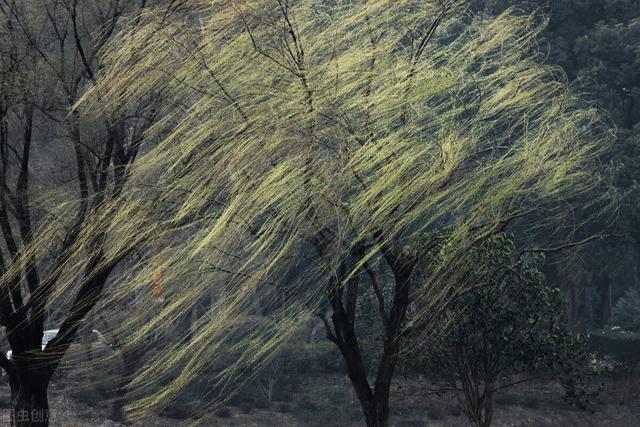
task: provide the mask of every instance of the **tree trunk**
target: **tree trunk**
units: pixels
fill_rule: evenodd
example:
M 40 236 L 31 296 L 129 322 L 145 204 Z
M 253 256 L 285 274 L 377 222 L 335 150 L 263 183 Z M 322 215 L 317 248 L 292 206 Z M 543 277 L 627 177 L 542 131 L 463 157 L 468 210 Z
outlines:
M 365 415 L 366 422 L 368 427 L 387 427 L 389 424 L 389 394 L 387 389 L 385 398 L 374 398 L 373 404 L 370 408 Z
M 389 365 L 385 365 L 380 368 L 386 369 L 390 372 L 389 381 L 377 382 L 375 388 L 372 390 L 366 378 L 366 373 L 363 365 L 350 363 L 346 358 L 347 370 L 352 384 L 362 408 L 364 414 L 367 427 L 387 427 L 389 424 L 389 400 L 390 394 L 391 378 L 395 365 L 396 357 L 393 358 L 387 358 Z
M 389 404 L 390 388 L 400 349 L 400 336 L 409 304 L 410 278 L 416 262 L 415 258 L 400 251 L 394 251 L 385 243 L 381 233 L 375 237 L 383 248 L 382 253 L 394 276 L 394 297 L 388 314 L 382 309 L 381 317 L 384 333 L 384 341 L 381 358 L 377 368 L 375 382 L 372 387 L 367 377 L 367 370 L 363 361 L 355 325 L 356 321 L 357 289 L 361 272 L 352 275 L 352 269 L 362 261 L 366 253 L 363 242 L 353 245 L 350 252 L 350 260 L 343 261 L 335 271 L 335 275 L 330 277 L 325 287 L 325 292 L 333 310 L 331 318 L 333 331 L 327 319 L 322 316 L 328 339 L 335 343 L 342 354 L 349 377 L 362 408 L 368 427 L 387 427 L 389 423 Z M 320 254 L 325 254 L 325 248 L 320 242 L 315 246 Z M 347 296 L 343 295 L 346 288 Z
M 347 368 L 350 380 L 355 391 L 362 409 L 367 427 L 387 427 L 389 415 L 389 389 L 382 393 L 378 389 L 376 394 L 373 393 L 368 383 L 363 381 L 362 375 L 365 371 L 360 367 L 351 366 L 351 368 Z
M 19 427 L 44 426 L 48 426 L 51 415 L 49 410 L 47 393 L 49 381 L 49 376 L 45 373 L 31 371 L 27 370 L 27 372 L 18 372 L 10 380 L 12 412 L 12 425 Z
M 332 319 L 336 334 L 330 338 L 338 347 L 343 355 L 348 375 L 364 414 L 367 427 L 388 427 L 389 406 L 388 402 L 390 382 L 382 385 L 377 384 L 373 391 L 367 378 L 366 369 L 361 356 L 358 340 L 352 324 L 348 319 L 341 304 L 335 304 Z M 388 358 L 383 357 L 382 365 Z
M 381 358 L 377 370 L 376 380 L 372 389 L 368 381 L 366 372 L 359 349 L 358 339 L 353 324 L 346 316 L 341 304 L 334 304 L 333 322 L 336 333 L 334 339 L 343 354 L 348 373 L 363 410 L 367 427 L 387 427 L 389 423 L 389 402 L 391 385 L 400 349 L 400 335 L 409 303 L 409 292 L 410 286 L 409 279 L 413 266 L 408 264 L 406 266 L 398 264 L 394 271 L 394 277 L 396 284 L 392 306 L 389 314 L 389 318 L 385 320 L 385 335 Z
M 485 391 L 483 395 L 477 405 L 476 420 L 476 425 L 479 427 L 490 427 L 492 421 L 493 415 L 493 397 L 492 392 Z

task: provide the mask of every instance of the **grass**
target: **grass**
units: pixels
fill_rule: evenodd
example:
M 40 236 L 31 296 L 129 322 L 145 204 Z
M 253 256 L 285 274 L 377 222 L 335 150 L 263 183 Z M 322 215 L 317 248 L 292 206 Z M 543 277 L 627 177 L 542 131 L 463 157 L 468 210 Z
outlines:
M 303 397 L 296 405 L 290 406 L 292 414 L 298 421 L 299 425 L 324 427 L 329 425 L 333 427 L 349 426 L 353 426 L 355 422 L 362 425 L 363 415 L 359 406 L 350 405 L 346 400 L 337 400 L 338 393 L 332 395 L 333 399 L 319 398 L 325 394 L 314 393 L 313 396 L 317 396 L 317 398 L 308 395 Z

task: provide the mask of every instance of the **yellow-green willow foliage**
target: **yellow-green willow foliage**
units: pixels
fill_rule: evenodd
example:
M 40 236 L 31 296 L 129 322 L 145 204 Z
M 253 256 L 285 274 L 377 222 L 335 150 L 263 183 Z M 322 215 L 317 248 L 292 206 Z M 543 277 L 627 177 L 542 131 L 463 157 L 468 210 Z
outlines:
M 141 413 L 169 399 L 217 360 L 233 353 L 235 362 L 217 371 L 212 387 L 229 392 L 262 364 L 312 316 L 324 297 L 325 282 L 356 241 L 366 243 L 365 261 L 379 258 L 380 243 L 417 251 L 425 233 L 446 240 L 444 259 L 415 294 L 412 321 L 426 319 L 447 295 L 447 290 L 464 282 L 454 267 L 470 244 L 503 228 L 511 219 L 527 215 L 532 230 L 572 209 L 567 203 L 593 188 L 599 178 L 593 167 L 607 140 L 594 109 L 583 108 L 557 70 L 541 64 L 534 44 L 540 29 L 531 18 L 507 13 L 491 20 L 466 17 L 462 2 L 389 0 L 341 1 L 214 0 L 188 2 L 176 13 L 150 10 L 115 37 L 105 55 L 101 79 L 87 91 L 77 108 L 113 115 L 124 114 L 133 101 L 150 95 L 164 98 L 161 120 L 146 134 L 145 145 L 122 195 L 99 210 L 75 247 L 56 290 L 56 304 L 68 300 L 86 272 L 87 254 L 101 237 L 106 258 L 101 262 L 132 252 L 117 268 L 95 312 L 114 313 L 113 305 L 132 295 L 148 295 L 151 279 L 162 270 L 165 301 L 157 304 L 150 295 L 118 318 L 117 334 L 130 336 L 131 342 L 170 328 L 207 293 L 215 295 L 210 311 L 199 319 L 190 340 L 166 340 L 165 350 L 138 372 L 130 387 L 139 399 L 129 409 Z M 55 222 L 43 225 L 33 250 L 42 252 L 56 241 Z M 249 321 L 257 299 L 280 301 L 267 319 Z M 320 256 L 313 245 L 321 239 L 328 249 Z M 364 261 L 352 268 L 356 275 Z

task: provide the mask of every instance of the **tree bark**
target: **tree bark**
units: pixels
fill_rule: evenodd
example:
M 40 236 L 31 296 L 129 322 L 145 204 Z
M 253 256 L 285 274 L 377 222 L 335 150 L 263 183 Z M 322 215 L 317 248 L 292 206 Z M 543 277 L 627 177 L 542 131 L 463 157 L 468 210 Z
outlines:
M 31 365 L 38 364 L 32 362 L 27 365 L 16 367 L 16 372 L 10 376 L 10 380 L 12 413 L 11 416 L 13 425 L 17 427 L 29 427 L 34 426 L 43 427 L 49 425 L 50 415 L 47 392 L 50 377 L 46 371 L 40 370 L 35 370 Z

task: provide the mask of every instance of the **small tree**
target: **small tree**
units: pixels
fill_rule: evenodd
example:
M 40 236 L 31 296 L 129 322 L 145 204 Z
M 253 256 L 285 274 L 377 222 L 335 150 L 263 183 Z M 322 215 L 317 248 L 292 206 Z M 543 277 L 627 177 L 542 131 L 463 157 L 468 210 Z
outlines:
M 566 331 L 563 324 L 564 302 L 558 289 L 545 286 L 542 273 L 538 269 L 542 257 L 520 259 L 512 263 L 514 245 L 509 236 L 503 234 L 495 237 L 471 252 L 468 264 L 472 287 L 463 289 L 434 323 L 431 338 L 422 349 L 431 349 L 422 358 L 423 367 L 432 372 L 437 372 L 437 379 L 447 385 L 438 390 L 455 392 L 469 419 L 475 426 L 489 426 L 492 420 L 494 394 L 502 389 L 524 382 L 545 378 L 558 379 L 566 389 L 565 398 L 575 403 L 584 404 L 590 395 L 585 378 L 588 360 L 584 336 Z

